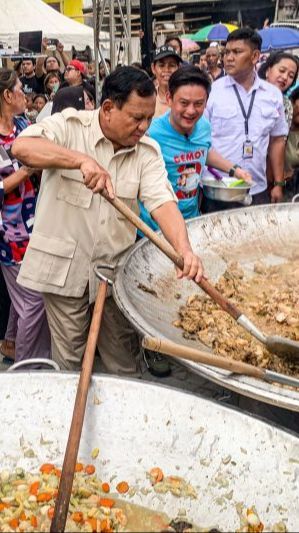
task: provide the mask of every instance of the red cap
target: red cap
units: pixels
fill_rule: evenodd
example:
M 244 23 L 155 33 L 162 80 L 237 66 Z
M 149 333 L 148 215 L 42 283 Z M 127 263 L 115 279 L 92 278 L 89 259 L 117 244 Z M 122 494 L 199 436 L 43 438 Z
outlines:
M 86 74 L 86 69 L 84 63 L 81 62 L 81 61 L 74 59 L 70 61 L 68 65 L 75 67 L 84 77 Z

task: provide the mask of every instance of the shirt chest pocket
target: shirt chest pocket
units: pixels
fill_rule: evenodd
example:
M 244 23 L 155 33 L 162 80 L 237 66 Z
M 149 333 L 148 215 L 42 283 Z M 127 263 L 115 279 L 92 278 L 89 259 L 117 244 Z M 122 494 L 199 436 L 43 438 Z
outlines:
M 136 213 L 134 214 L 139 214 L 138 200 L 139 184 L 139 180 L 116 180 L 115 192 L 117 197 L 131 209 Z M 116 217 L 120 220 L 124 220 L 126 216 L 117 211 Z
M 57 195 L 57 199 L 62 200 L 74 206 L 83 208 L 87 209 L 90 207 L 93 195 L 93 192 L 86 187 L 83 182 L 83 178 L 82 174 L 80 170 L 63 170 L 61 174 L 60 183 Z
M 212 120 L 212 124 L 213 134 L 217 136 L 219 135 L 223 136 L 223 135 L 227 136 L 234 135 L 236 131 L 237 117 L 237 110 L 232 107 L 223 107 L 217 106 L 213 111 Z
M 275 124 L 275 123 L 279 116 L 279 112 L 278 111 L 275 107 L 273 103 L 273 105 L 269 105 L 269 103 L 265 103 L 259 108 L 260 116 L 260 121 L 261 130 L 262 134 L 267 135 L 269 135 Z

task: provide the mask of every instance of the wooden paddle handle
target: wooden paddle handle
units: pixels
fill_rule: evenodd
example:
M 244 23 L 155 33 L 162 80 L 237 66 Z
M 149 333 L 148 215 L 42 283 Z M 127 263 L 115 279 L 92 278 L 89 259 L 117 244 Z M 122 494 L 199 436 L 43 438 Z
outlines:
M 76 395 L 72 419 L 62 470 L 55 508 L 50 530 L 53 533 L 57 533 L 64 532 L 73 482 L 75 468 L 84 418 L 89 385 L 94 361 L 94 357 L 103 313 L 107 289 L 107 280 L 100 283 L 95 303 L 85 351 L 83 361 L 81 373 Z
M 110 203 L 120 212 L 151 241 L 178 267 L 182 270 L 184 265 L 183 259 L 174 249 L 169 243 L 165 241 L 136 215 L 129 207 L 116 197 L 112 201 L 108 196 L 105 190 L 102 194 L 109 203 Z M 231 303 L 212 285 L 204 277 L 202 280 L 198 283 L 193 280 L 196 283 L 226 312 L 232 316 L 236 320 L 243 314 L 236 306 Z
M 204 351 L 195 349 L 184 345 L 180 345 L 167 340 L 151 337 L 144 337 L 142 341 L 142 345 L 144 348 L 174 357 L 194 361 L 194 362 L 217 367 L 234 373 L 241 374 L 260 379 L 264 379 L 265 375 L 265 371 L 252 365 L 212 354 Z

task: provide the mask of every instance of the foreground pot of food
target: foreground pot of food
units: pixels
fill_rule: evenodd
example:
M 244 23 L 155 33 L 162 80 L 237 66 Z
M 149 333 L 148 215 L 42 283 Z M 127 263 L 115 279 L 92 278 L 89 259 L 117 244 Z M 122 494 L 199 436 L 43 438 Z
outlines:
M 255 529 L 248 529 L 248 523 L 242 531 L 261 531 L 259 519 L 267 531 L 297 531 L 299 526 L 298 487 L 299 442 L 295 436 L 242 413 L 196 396 L 165 387 L 137 381 L 98 375 L 92 378 L 78 459 L 80 480 L 78 492 L 71 500 L 75 531 L 93 531 L 92 521 L 99 509 L 99 499 L 113 499 L 115 494 L 125 502 L 141 505 L 173 520 L 196 524 L 195 532 L 201 528 L 234 531 L 240 528 L 240 513 L 252 520 Z M 31 372 L 19 372 L 15 374 L 2 374 L 0 391 L 1 411 L 1 478 L 0 531 L 20 530 L 12 520 L 29 520 L 36 511 L 37 505 L 42 506 L 45 518 L 53 505 L 52 497 L 56 489 L 55 476 L 61 467 L 68 434 L 78 376 L 71 373 Z M 32 477 L 28 486 L 28 472 L 40 474 L 41 464 L 44 478 Z M 125 519 L 116 531 L 126 531 Z M 134 520 L 130 529 L 140 531 Z M 95 501 L 87 508 L 86 498 Z M 25 530 L 34 531 L 34 527 L 29 524 Z
M 251 207 L 214 213 L 187 221 L 188 232 L 194 249 L 202 258 L 207 276 L 227 298 L 231 298 L 244 313 L 267 335 L 280 335 L 299 341 L 299 306 L 298 297 L 299 275 L 299 205 L 294 203 Z M 120 308 L 140 334 L 168 339 L 176 343 L 205 350 L 212 350 L 216 353 L 297 378 L 299 377 L 299 365 L 290 360 L 267 353 L 262 345 L 248 334 L 220 309 L 205 297 L 204 293 L 192 282 L 177 280 L 175 270 L 171 262 L 149 241 L 143 239 L 130 252 L 118 272 L 114 286 L 114 297 Z M 183 363 L 194 372 L 240 394 L 295 411 L 299 411 L 299 389 L 274 384 L 192 362 Z

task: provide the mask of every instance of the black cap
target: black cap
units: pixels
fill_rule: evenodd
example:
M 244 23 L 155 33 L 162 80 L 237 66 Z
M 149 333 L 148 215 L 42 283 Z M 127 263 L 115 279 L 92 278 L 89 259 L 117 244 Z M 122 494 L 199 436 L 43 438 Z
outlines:
M 183 61 L 179 54 L 176 51 L 172 46 L 168 45 L 164 45 L 155 49 L 153 52 L 153 60 L 151 61 L 155 62 L 161 59 L 168 57 L 175 57 L 178 63 Z

